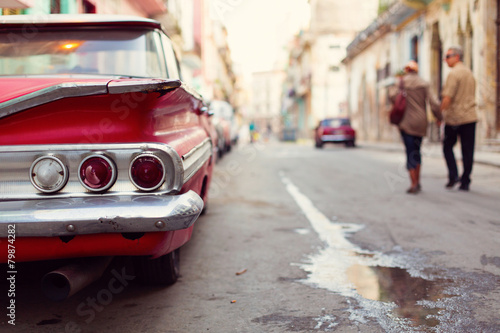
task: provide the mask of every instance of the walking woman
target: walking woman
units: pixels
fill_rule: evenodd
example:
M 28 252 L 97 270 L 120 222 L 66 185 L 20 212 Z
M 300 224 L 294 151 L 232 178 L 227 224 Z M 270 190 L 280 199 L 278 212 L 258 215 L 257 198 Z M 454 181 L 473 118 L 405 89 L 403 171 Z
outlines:
M 411 186 L 406 192 L 410 194 L 415 194 L 421 191 L 420 179 L 421 163 L 422 165 L 421 148 L 422 140 L 427 132 L 428 122 L 426 108 L 427 102 L 430 106 L 431 110 L 437 119 L 441 121 L 440 103 L 434 95 L 430 92 L 429 83 L 422 79 L 418 74 L 418 64 L 412 60 L 405 66 L 404 70 L 405 74 L 402 78 L 406 95 L 406 109 L 403 117 L 398 126 L 406 149 L 407 162 L 406 165 L 410 176 Z M 397 94 L 397 89 L 393 89 L 389 94 L 390 99 L 394 102 Z

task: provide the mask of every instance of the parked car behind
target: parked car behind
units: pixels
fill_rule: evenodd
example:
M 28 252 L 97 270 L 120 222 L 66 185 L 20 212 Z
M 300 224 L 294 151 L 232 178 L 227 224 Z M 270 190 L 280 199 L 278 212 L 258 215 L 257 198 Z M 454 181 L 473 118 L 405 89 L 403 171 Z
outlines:
M 213 114 L 213 122 L 217 132 L 218 136 L 218 149 L 219 157 L 221 157 L 226 153 L 230 151 L 233 145 L 237 143 L 238 137 L 238 131 L 237 124 L 234 115 L 234 109 L 228 102 L 220 100 L 212 100 L 210 103 L 210 109 Z
M 179 249 L 190 239 L 194 224 L 204 207 L 212 174 L 212 125 L 203 99 L 182 81 L 178 62 L 170 40 L 157 21 L 127 16 L 104 16 L 94 15 L 0 16 L 0 190 L 0 249 L 15 245 L 15 251 L 1 251 L 0 262 L 8 263 L 69 258 L 106 258 L 114 256 L 132 256 L 136 275 L 144 283 L 173 284 L 179 276 Z M 71 280 L 65 286 L 57 285 L 60 281 L 47 288 L 48 297 L 61 299 L 77 291 L 70 290 Z M 71 278 L 63 273 L 52 275 L 48 273 L 45 285 L 51 285 L 51 279 Z M 103 271 L 108 260 L 96 259 Z
M 349 118 L 326 118 L 328 119 L 321 120 L 315 130 L 315 146 L 318 148 L 322 148 L 325 143 L 342 143 L 349 147 L 354 147 L 355 145 L 356 134 L 355 130 L 351 126 Z

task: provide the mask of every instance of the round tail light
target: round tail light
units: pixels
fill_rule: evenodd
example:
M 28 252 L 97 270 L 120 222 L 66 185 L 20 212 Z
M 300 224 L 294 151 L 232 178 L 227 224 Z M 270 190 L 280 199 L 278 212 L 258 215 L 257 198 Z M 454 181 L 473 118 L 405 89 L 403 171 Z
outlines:
M 100 155 L 92 155 L 84 159 L 81 163 L 79 169 L 79 179 L 83 186 L 87 189 L 94 192 L 100 192 L 109 189 L 114 183 L 116 179 L 116 169 L 113 162 L 107 157 Z
M 30 180 L 34 187 L 40 191 L 46 193 L 52 193 L 58 191 L 64 187 L 68 179 L 68 172 L 62 161 L 53 156 L 42 156 L 34 161 L 30 169 Z
M 140 155 L 135 158 L 131 163 L 129 172 L 132 183 L 139 189 L 145 191 L 151 191 L 155 190 L 160 187 L 163 183 L 165 179 L 165 168 L 163 162 L 157 157 L 153 155 Z

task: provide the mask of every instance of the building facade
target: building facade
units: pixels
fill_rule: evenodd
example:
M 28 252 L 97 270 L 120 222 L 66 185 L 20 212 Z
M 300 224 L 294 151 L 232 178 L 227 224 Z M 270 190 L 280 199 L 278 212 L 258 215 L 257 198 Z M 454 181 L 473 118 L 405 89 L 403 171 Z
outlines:
M 312 122 L 311 99 L 311 84 L 312 68 L 310 35 L 303 32 L 296 36 L 289 47 L 289 62 L 286 71 L 286 77 L 284 81 L 281 122 L 282 134 L 282 138 L 286 140 L 294 140 L 297 138 L 305 138 L 309 137 L 311 131 L 309 126 Z
M 252 114 L 251 119 L 263 134 L 276 134 L 281 132 L 281 123 L 280 119 L 281 109 L 281 101 L 283 82 L 285 75 L 284 71 L 280 70 L 273 70 L 269 71 L 252 73 Z
M 347 2 L 335 0 L 312 0 L 311 5 L 311 22 L 309 32 L 311 36 L 311 58 L 312 62 L 311 89 L 311 118 L 307 127 L 313 128 L 322 118 L 347 115 L 347 109 L 346 100 L 347 90 L 346 86 L 347 74 L 342 62 L 346 54 L 346 48 L 356 35 L 366 27 L 372 20 L 376 18 L 379 0 L 356 0 Z
M 295 127 L 298 138 L 310 138 L 317 123 L 323 118 L 348 114 L 346 101 L 347 89 L 345 84 L 347 80 L 345 68 L 341 63 L 346 54 L 346 47 L 361 30 L 377 16 L 378 0 L 355 0 L 351 1 L 331 0 L 310 0 L 310 7 L 311 16 L 309 28 L 298 36 L 290 48 L 290 57 L 287 82 L 288 95 L 284 102 L 285 125 L 289 125 Z
M 477 82 L 476 93 L 477 110 L 479 117 L 477 129 L 477 138 L 479 143 L 484 143 L 498 138 L 500 123 L 498 107 L 498 42 L 497 21 L 499 17 L 497 0 L 426 0 L 405 1 L 393 1 L 381 15 L 356 37 L 348 47 L 346 57 L 343 61 L 348 74 L 348 111 L 358 128 L 360 140 L 396 141 L 400 139 L 397 129 L 389 124 L 388 117 L 389 103 L 387 99 L 387 87 L 394 83 L 394 77 L 404 66 L 407 61 L 416 59 L 420 68 L 420 75 L 429 82 L 433 93 L 440 97 L 442 87 L 450 70 L 442 60 L 447 48 L 453 45 L 461 45 L 464 50 L 464 62 L 473 72 Z M 433 120 L 429 129 L 428 138 L 432 141 L 437 141 L 441 138 L 436 124 Z

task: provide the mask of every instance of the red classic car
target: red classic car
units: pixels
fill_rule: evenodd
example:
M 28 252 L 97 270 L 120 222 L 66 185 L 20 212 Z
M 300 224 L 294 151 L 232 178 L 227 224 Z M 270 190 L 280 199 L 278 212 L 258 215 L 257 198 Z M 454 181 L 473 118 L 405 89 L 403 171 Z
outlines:
M 349 118 L 336 117 L 338 118 L 328 118 L 320 121 L 318 125 L 315 130 L 315 146 L 318 148 L 322 148 L 325 143 L 342 143 L 349 147 L 355 147 L 356 132 L 351 126 Z
M 171 42 L 157 21 L 127 16 L 94 15 L 0 16 L 0 178 L 0 262 L 7 263 L 12 271 L 16 262 L 88 257 L 133 256 L 138 278 L 147 283 L 172 284 L 179 275 L 179 248 L 190 239 L 194 223 L 204 208 L 213 168 L 214 129 L 202 98 L 181 81 L 180 67 Z

